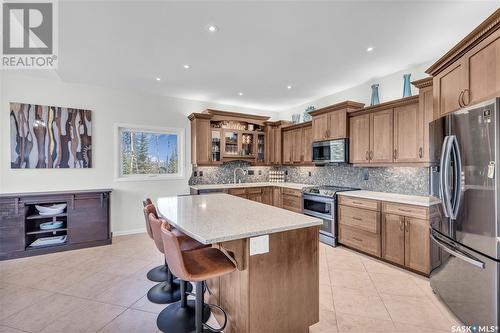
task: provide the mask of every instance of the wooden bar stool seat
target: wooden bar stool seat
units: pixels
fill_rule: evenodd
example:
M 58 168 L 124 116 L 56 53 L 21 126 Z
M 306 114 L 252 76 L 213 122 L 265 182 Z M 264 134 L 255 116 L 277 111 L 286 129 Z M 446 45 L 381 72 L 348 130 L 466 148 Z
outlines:
M 217 305 L 204 303 L 205 280 L 215 278 L 233 272 L 236 268 L 233 262 L 221 251 L 215 248 L 201 248 L 189 251 L 182 251 L 182 245 L 175 233 L 170 230 L 169 226 L 165 223 L 161 227 L 165 256 L 168 264 L 173 273 L 183 281 L 196 282 L 196 293 L 195 302 L 187 301 L 185 297 L 180 302 L 169 305 L 160 313 L 157 319 L 157 326 L 162 332 L 173 333 L 187 333 L 194 332 L 198 333 L 207 332 L 221 332 L 225 327 L 227 323 L 227 317 L 224 310 Z M 221 328 L 217 329 L 205 324 L 210 314 L 210 308 L 216 308 L 223 313 L 225 319 Z M 153 218 L 151 214 L 149 218 Z

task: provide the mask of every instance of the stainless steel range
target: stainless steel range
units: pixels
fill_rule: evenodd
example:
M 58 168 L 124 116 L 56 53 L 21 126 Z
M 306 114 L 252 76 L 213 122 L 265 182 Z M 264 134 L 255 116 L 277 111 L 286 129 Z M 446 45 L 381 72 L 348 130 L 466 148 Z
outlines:
M 307 187 L 302 190 L 303 210 L 304 214 L 320 218 L 324 221 L 322 226 L 320 226 L 320 241 L 331 246 L 337 246 L 337 235 L 338 231 L 337 222 L 337 199 L 336 192 L 359 190 L 355 188 L 333 186 L 313 186 L 311 187 Z

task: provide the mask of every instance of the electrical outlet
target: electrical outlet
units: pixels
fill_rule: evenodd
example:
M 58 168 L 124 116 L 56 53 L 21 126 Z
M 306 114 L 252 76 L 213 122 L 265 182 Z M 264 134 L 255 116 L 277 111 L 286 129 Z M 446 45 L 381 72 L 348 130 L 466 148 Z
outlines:
M 312 172 L 310 170 L 308 173 L 309 178 L 310 177 L 312 176 Z
M 247 173 L 247 175 L 251 176 L 254 175 L 254 170 L 248 170 Z
M 203 177 L 203 171 L 199 171 L 199 176 L 202 177 Z
M 368 171 L 365 171 L 363 175 L 363 180 L 367 181 L 368 179 L 369 181 L 369 175 Z
M 259 176 L 262 175 L 262 170 L 259 170 L 258 173 Z
M 198 172 L 196 171 L 194 171 L 193 174 L 194 177 L 197 177 L 198 176 Z
M 289 175 L 288 174 L 288 170 L 285 170 L 284 173 L 285 176 Z

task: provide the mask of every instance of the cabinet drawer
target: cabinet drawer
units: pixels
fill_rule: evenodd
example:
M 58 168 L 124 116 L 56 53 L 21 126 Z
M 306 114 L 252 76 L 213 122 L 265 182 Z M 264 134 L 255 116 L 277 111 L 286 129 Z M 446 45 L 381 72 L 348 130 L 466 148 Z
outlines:
M 291 195 L 287 195 L 283 194 L 282 199 L 282 208 L 285 209 L 299 213 L 302 213 L 301 204 L 301 198 Z
M 260 187 L 248 187 L 250 188 L 246 188 L 246 193 L 249 194 L 261 194 L 262 192 L 262 188 Z
M 369 232 L 379 234 L 380 228 L 380 213 L 375 211 L 357 208 L 346 206 L 339 205 L 339 211 L 338 215 L 339 219 L 339 224 L 345 225 L 359 229 Z
M 361 198 L 356 198 L 347 196 L 339 195 L 339 204 L 347 206 L 349 206 L 366 209 L 374 210 L 379 211 L 380 209 L 380 202 L 376 200 L 365 199 Z
M 383 202 L 383 212 L 392 214 L 401 215 L 409 217 L 413 217 L 423 219 L 427 219 L 428 215 L 428 208 L 419 206 L 405 205 L 406 204 L 389 203 Z
M 340 243 L 341 243 L 364 252 L 380 257 L 380 249 L 381 247 L 380 236 L 372 233 L 361 230 L 351 228 L 347 226 L 343 225 L 339 225 L 339 239 Z
M 293 196 L 301 198 L 302 194 L 300 190 L 296 190 L 287 188 L 283 188 L 282 191 L 283 195 L 286 195 Z
M 245 188 L 230 188 L 228 191 L 228 192 L 230 195 L 241 196 L 245 196 L 246 194 L 246 192 Z

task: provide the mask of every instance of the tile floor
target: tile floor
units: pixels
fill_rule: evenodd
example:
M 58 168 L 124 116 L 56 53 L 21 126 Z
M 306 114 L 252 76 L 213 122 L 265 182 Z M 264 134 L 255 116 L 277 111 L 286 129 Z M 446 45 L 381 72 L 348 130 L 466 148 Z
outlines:
M 146 234 L 114 237 L 113 245 L 0 262 L 0 333 L 39 332 L 47 333 L 100 332 L 113 333 L 137 332 L 156 333 L 156 316 L 165 306 L 149 303 L 145 295 L 154 283 L 147 280 L 145 274 L 151 268 L 161 263 L 162 258 Z M 312 327 L 310 333 L 360 332 L 451 332 L 451 326 L 458 322 L 436 298 L 430 289 L 428 280 L 341 247 L 333 248 L 321 245 L 320 250 L 320 322 Z

